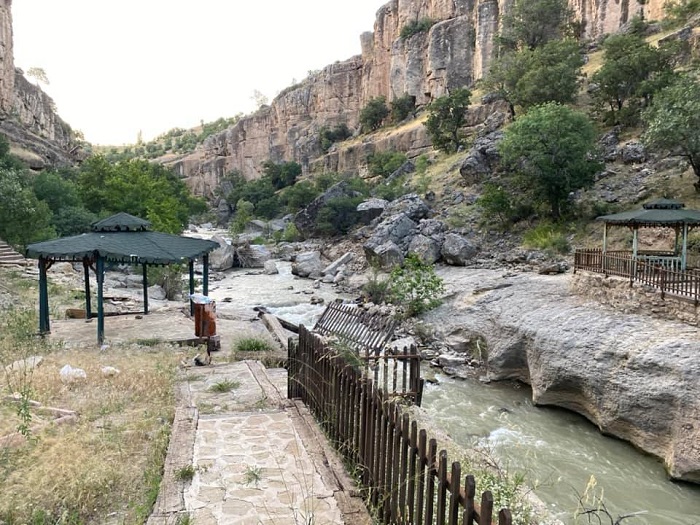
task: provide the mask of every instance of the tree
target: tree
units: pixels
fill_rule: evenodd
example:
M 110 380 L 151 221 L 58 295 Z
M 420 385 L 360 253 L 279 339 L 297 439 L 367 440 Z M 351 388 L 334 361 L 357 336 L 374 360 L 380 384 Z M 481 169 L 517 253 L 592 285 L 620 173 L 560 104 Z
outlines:
M 50 223 L 52 215 L 47 203 L 37 200 L 27 177 L 22 171 L 0 167 L 0 238 L 11 244 L 25 246 L 32 242 L 48 239 L 55 236 L 55 232 Z
M 549 215 L 556 220 L 567 210 L 569 193 L 574 190 L 591 185 L 593 181 L 593 176 L 602 166 L 596 159 L 596 132 L 594 126 L 585 115 L 557 103 L 548 103 L 534 108 L 519 118 L 506 129 L 504 138 L 499 145 L 503 165 L 515 175 L 515 182 L 533 201 L 545 204 L 549 207 Z
M 384 96 L 380 96 L 375 98 L 370 99 L 366 106 L 360 111 L 360 123 L 363 132 L 375 131 L 381 127 L 384 121 L 389 114 L 389 110 L 386 104 L 386 100 Z
M 609 124 L 634 124 L 642 106 L 649 105 L 654 93 L 672 82 L 674 77 L 673 68 L 673 57 L 676 50 L 672 45 L 657 48 L 648 44 L 640 35 L 632 34 L 610 35 L 603 44 L 604 56 L 604 64 L 592 77 L 591 82 L 598 88 L 593 95 L 600 107 L 609 106 L 609 111 L 604 115 Z
M 528 49 L 533 50 L 551 41 L 561 38 L 569 30 L 573 14 L 566 0 L 516 0 L 509 12 L 503 18 L 503 28 L 499 37 L 499 41 L 504 49 L 511 50 Z
M 509 103 L 511 116 L 515 116 L 515 106 L 526 108 L 552 101 L 563 103 L 574 102 L 579 86 L 579 80 L 583 59 L 579 45 L 572 39 L 558 41 L 551 41 L 533 50 L 527 48 L 517 51 L 504 53 L 495 61 L 483 83 L 486 88 L 498 94 Z
M 269 160 L 263 163 L 264 176 L 269 178 L 272 184 L 275 189 L 281 189 L 294 184 L 298 176 L 302 173 L 302 169 L 301 165 L 295 162 L 285 162 L 277 164 Z
M 30 67 L 27 72 L 27 76 L 36 79 L 37 83 L 41 83 L 45 85 L 49 85 L 50 83 L 47 75 L 44 69 L 39 67 Z
M 448 95 L 436 99 L 427 107 L 428 115 L 425 125 L 435 148 L 450 153 L 456 152 L 463 143 L 463 138 L 460 133 L 460 129 L 465 124 L 466 112 L 470 103 L 471 91 L 466 88 L 458 88 Z
M 642 139 L 649 147 L 656 148 L 684 157 L 688 160 L 695 174 L 699 179 L 695 184 L 696 191 L 700 192 L 700 85 L 695 77 L 686 76 L 661 91 L 655 96 L 653 105 L 641 115 L 647 127 Z
M 416 98 L 407 93 L 395 99 L 391 103 L 391 118 L 392 122 L 397 123 L 403 121 L 411 115 L 415 115 L 416 107 Z

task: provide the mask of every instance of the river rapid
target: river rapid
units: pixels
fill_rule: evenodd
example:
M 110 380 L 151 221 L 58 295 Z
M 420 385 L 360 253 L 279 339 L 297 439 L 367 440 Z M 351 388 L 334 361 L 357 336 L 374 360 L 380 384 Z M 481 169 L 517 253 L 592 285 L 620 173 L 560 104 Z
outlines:
M 476 380 L 460 380 L 437 374 L 438 384 L 426 384 L 422 406 L 434 421 L 459 444 L 465 446 L 477 445 L 491 450 L 502 466 L 525 474 L 527 482 L 548 506 L 553 514 L 565 523 L 575 523 L 573 517 L 579 500 L 592 476 L 597 480 L 597 488 L 603 491 L 603 502 L 614 516 L 640 511 L 648 512 L 624 520 L 623 525 L 687 525 L 700 524 L 700 486 L 668 481 L 661 462 L 641 453 L 626 442 L 602 435 L 594 425 L 580 415 L 562 409 L 533 406 L 529 387 L 516 383 L 493 383 L 486 385 Z M 583 517 L 580 523 L 587 523 Z

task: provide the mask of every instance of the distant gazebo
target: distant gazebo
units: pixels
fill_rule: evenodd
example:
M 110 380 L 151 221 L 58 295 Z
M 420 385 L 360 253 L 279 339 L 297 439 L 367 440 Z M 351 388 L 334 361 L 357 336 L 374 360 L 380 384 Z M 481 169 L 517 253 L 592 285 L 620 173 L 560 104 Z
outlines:
M 596 220 L 604 222 L 603 245 L 602 252 L 604 257 L 608 252 L 607 247 L 607 235 L 609 226 L 627 227 L 633 230 L 633 236 L 631 257 L 633 261 L 649 263 L 674 271 L 686 271 L 688 264 L 687 244 L 689 231 L 696 227 L 700 226 L 700 211 L 684 209 L 685 205 L 677 200 L 667 199 L 657 199 L 643 205 L 642 209 L 598 217 Z M 638 246 L 639 242 L 639 228 L 670 227 L 675 231 L 675 238 L 672 250 L 664 251 L 640 251 Z
M 189 286 L 190 294 L 194 293 L 194 261 L 201 257 L 203 265 L 203 294 L 208 295 L 208 254 L 220 246 L 216 242 L 152 231 L 150 222 L 126 213 L 119 213 L 92 224 L 92 231 L 84 234 L 31 244 L 26 248 L 26 257 L 39 259 L 39 331 L 43 334 L 50 332 L 47 271 L 54 262 L 82 262 L 84 269 L 86 317 L 92 319 L 90 291 L 90 268 L 95 272 L 97 279 L 97 340 L 100 345 L 104 340 L 104 310 L 103 291 L 105 263 L 122 263 L 142 266 L 144 314 L 148 314 L 148 289 L 147 267 L 174 264 L 187 262 L 189 266 Z

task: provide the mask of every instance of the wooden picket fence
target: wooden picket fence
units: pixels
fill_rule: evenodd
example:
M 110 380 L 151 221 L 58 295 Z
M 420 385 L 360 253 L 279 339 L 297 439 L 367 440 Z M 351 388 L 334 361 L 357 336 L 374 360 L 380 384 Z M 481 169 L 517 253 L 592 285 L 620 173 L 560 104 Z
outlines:
M 604 253 L 599 249 L 577 249 L 574 255 L 574 272 L 582 270 L 621 277 L 629 279 L 630 285 L 636 282 L 658 289 L 661 293 L 662 299 L 667 294 L 683 300 L 693 302 L 695 306 L 700 305 L 700 270 L 696 268 L 680 270 L 674 266 L 665 266 L 658 261 L 663 261 L 663 257 L 653 257 L 653 253 L 663 256 L 665 252 L 646 252 L 645 256 L 633 259 L 631 252 L 625 251 L 608 251 Z
M 289 341 L 288 397 L 304 401 L 344 457 L 359 469 L 360 479 L 366 498 L 376 512 L 376 519 L 382 524 L 414 525 L 491 525 L 495 517 L 499 525 L 512 525 L 512 518 L 509 509 L 501 509 L 494 517 L 492 494 L 486 490 L 476 502 L 476 482 L 471 474 L 463 478 L 459 462 L 448 463 L 447 452 L 437 450 L 437 441 L 418 425 L 402 407 L 407 402 L 385 392 L 373 379 L 364 373 L 362 364 L 334 349 L 319 336 L 300 326 L 299 342 Z

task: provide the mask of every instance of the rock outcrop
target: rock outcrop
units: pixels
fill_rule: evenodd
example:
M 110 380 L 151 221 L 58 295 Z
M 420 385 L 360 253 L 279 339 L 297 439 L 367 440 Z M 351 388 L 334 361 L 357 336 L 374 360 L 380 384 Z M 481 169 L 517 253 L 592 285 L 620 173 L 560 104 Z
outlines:
M 408 93 L 421 106 L 457 87 L 470 86 L 487 72 L 493 57 L 500 20 L 512 4 L 511 0 L 480 0 L 476 2 L 464 0 L 391 0 L 378 10 L 373 31 L 360 35 L 361 55 L 328 66 L 298 84 L 285 89 L 270 105 L 243 119 L 230 129 L 211 137 L 197 150 L 188 156 L 163 159 L 165 163 L 174 167 L 197 194 L 213 197 L 222 175 L 236 168 L 248 179 L 259 178 L 264 160 L 300 162 L 305 172 L 315 169 L 338 172 L 361 171 L 369 154 L 390 149 L 406 152 L 410 158 L 430 150 L 430 141 L 422 125 L 405 126 L 398 132 L 374 138 L 372 142 L 355 142 L 341 148 L 332 147 L 325 155 L 319 144 L 319 128 L 345 124 L 351 129 L 357 129 L 360 111 L 372 97 L 383 96 L 389 101 Z M 592 39 L 619 29 L 638 13 L 647 19 L 662 19 L 664 0 L 622 0 L 618 2 L 603 0 L 570 0 L 570 5 L 585 31 L 585 37 Z M 403 26 L 424 17 L 436 21 L 429 30 L 404 38 L 400 36 Z
M 12 147 L 12 153 L 18 156 L 32 168 L 43 168 L 49 166 L 60 166 L 73 164 L 79 155 L 78 143 L 71 127 L 57 115 L 53 100 L 37 86 L 31 84 L 14 64 L 11 0 L 0 0 L 0 133 L 7 137 Z
M 700 483 L 700 335 L 695 327 L 645 316 L 620 314 L 595 303 L 587 303 L 569 292 L 568 277 L 527 274 L 505 278 L 501 272 L 481 270 L 458 274 L 445 268 L 441 271 L 449 291 L 456 292 L 445 304 L 427 316 L 447 335 L 459 333 L 486 342 L 488 358 L 488 374 L 491 379 L 516 379 L 531 385 L 535 404 L 564 407 L 584 415 L 606 433 L 628 441 L 642 450 L 663 459 L 670 476 L 677 479 Z

